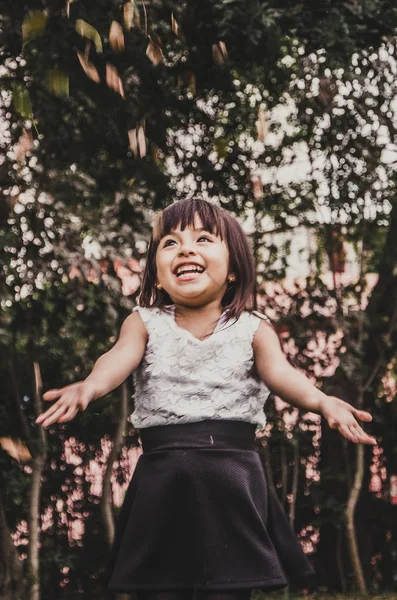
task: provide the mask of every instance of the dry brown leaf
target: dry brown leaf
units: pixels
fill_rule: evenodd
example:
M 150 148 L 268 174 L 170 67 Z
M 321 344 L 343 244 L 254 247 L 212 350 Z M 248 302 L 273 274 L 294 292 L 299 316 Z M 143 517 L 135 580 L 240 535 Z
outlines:
M 118 22 L 114 20 L 111 24 L 110 28 L 109 37 L 109 42 L 111 47 L 114 52 L 123 52 L 125 47 L 124 40 L 124 35 L 122 27 Z
M 321 77 L 319 81 L 319 88 L 318 99 L 322 106 L 327 110 L 331 108 L 333 101 L 335 94 L 336 96 L 337 88 L 334 81 L 330 78 L 325 77 Z
M 149 37 L 149 43 L 147 47 L 146 54 L 153 64 L 157 65 L 158 64 L 163 61 L 163 53 L 160 45 L 153 40 L 151 36 L 147 36 Z M 159 39 L 157 35 L 155 37 Z
M 39 363 L 35 361 L 33 361 L 33 365 L 35 384 L 35 389 L 37 397 L 40 397 L 43 386 L 40 367 Z
M 172 30 L 178 37 L 179 33 L 179 26 L 172 12 L 171 14 L 171 24 Z
M 78 1 L 76 0 L 66 0 L 66 2 L 65 13 L 68 18 L 70 18 L 70 5 Z
M 185 71 L 181 73 L 180 73 L 178 77 L 178 83 L 179 87 L 186 87 L 194 96 L 196 92 L 196 79 L 195 74 L 191 71 Z
M 144 127 L 145 126 L 141 125 L 137 128 L 139 129 L 135 128 L 128 131 L 129 140 L 129 144 L 132 151 L 136 159 L 138 155 L 142 158 L 146 155 L 146 141 L 144 131 Z
M 186 40 L 185 39 L 180 27 L 175 18 L 172 12 L 171 15 L 171 24 L 172 30 L 177 37 L 182 41 Z
M 144 131 L 144 129 L 141 125 L 138 130 L 137 136 L 139 152 L 140 157 L 143 158 L 146 154 L 146 141 Z
M 16 194 L 12 196 L 8 196 L 8 201 L 7 203 L 10 208 L 10 209 L 14 209 L 15 205 L 18 204 L 20 198 L 20 194 Z
M 156 45 L 160 48 L 164 47 L 163 46 L 161 39 L 156 33 L 152 32 L 150 36 L 148 36 L 155 44 Z
M 23 129 L 23 132 L 18 141 L 15 147 L 14 151 L 15 157 L 18 162 L 22 161 L 26 154 L 28 152 L 34 147 L 34 143 L 32 135 L 30 130 Z
M 65 12 L 64 13 L 69 19 L 70 17 L 70 5 L 76 1 L 77 0 L 66 0 Z
M 268 131 L 268 125 L 265 114 L 264 110 L 260 107 L 258 110 L 258 119 L 256 123 L 257 127 L 258 141 L 264 141 L 267 133 Z
M 106 63 L 106 84 L 123 98 L 125 97 L 123 87 L 122 81 L 115 66 L 109 63 Z
M 252 183 L 253 192 L 254 198 L 257 201 L 263 198 L 264 194 L 263 189 L 263 185 L 261 177 L 257 175 L 253 175 L 251 179 Z
M 159 165 L 161 162 L 161 156 L 160 151 L 157 145 L 152 142 L 151 142 L 150 146 L 152 159 L 153 160 L 155 164 Z
M 135 157 L 137 157 L 138 153 L 138 148 L 137 133 L 136 128 L 135 128 L 128 131 L 129 140 L 129 144 L 132 151 Z
M 131 1 L 127 1 L 124 5 L 123 15 L 124 17 L 124 25 L 127 30 L 129 30 L 132 28 L 134 20 L 135 2 L 132 0 Z
M 141 19 L 140 12 L 139 8 L 136 9 L 134 13 L 134 26 L 138 28 L 141 28 Z
M 100 82 L 100 77 L 98 72 L 96 68 L 88 59 L 86 55 L 79 51 L 77 51 L 77 55 L 81 65 L 84 71 L 89 78 L 95 82 L 98 83 Z
M 13 458 L 20 462 L 29 462 L 32 458 L 30 452 L 25 443 L 18 438 L 13 439 L 9 437 L 0 437 L 0 446 Z
M 228 57 L 226 46 L 224 42 L 222 41 L 218 41 L 218 42 L 213 44 L 212 47 L 212 51 L 214 63 L 218 65 L 222 65 L 227 61 Z

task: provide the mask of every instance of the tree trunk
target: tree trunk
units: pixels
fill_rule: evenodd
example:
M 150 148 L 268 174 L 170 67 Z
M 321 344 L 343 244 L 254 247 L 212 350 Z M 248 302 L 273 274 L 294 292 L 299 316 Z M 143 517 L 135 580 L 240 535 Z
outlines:
M 32 478 L 29 499 L 29 515 L 28 519 L 29 541 L 27 552 L 27 587 L 30 600 L 40 600 L 39 565 L 39 534 L 41 525 L 40 520 L 40 503 L 41 479 L 46 460 L 46 438 L 45 431 L 42 426 L 37 426 L 38 438 L 33 440 L 27 419 L 21 408 L 21 395 L 16 374 L 15 355 L 16 340 L 14 336 L 9 362 L 10 379 L 14 392 L 15 402 L 24 440 L 32 456 Z M 36 417 L 42 412 L 42 384 L 39 364 L 33 361 L 34 383 L 34 412 Z M 30 353 L 32 357 L 34 353 L 31 347 Z
M 377 401 L 379 392 L 382 387 L 382 380 L 388 371 L 388 366 L 397 353 L 397 248 L 395 241 L 397 227 L 397 196 L 392 202 L 392 210 L 390 214 L 390 223 L 384 247 L 385 252 L 379 267 L 379 276 L 378 281 L 372 293 L 366 310 L 367 328 L 367 334 L 363 349 L 364 362 L 366 369 L 364 378 L 358 394 L 358 407 L 366 409 L 375 414 L 381 410 Z M 361 559 L 364 560 L 364 573 L 369 573 L 371 557 L 375 552 L 374 537 L 379 537 L 371 532 L 371 523 L 381 522 L 380 518 L 376 519 L 376 511 L 388 512 L 388 504 L 382 509 L 382 503 L 376 502 L 374 497 L 369 490 L 372 449 L 364 446 L 357 453 L 356 459 L 357 463 L 355 481 L 356 491 L 352 491 L 351 505 L 361 504 L 360 516 L 356 521 L 356 551 L 352 548 L 354 557 L 358 555 L 358 548 L 360 548 Z M 382 439 L 382 445 L 388 465 L 392 464 L 390 457 L 395 453 L 394 445 L 388 448 Z M 355 576 L 359 581 L 364 580 L 364 575 L 357 572 L 355 567 Z M 383 530 L 383 537 L 386 538 L 387 532 Z
M 277 491 L 274 482 L 271 462 L 269 448 L 269 441 L 267 441 L 266 446 L 261 446 L 262 450 L 259 453 L 261 460 L 261 462 L 264 468 L 266 475 L 268 485 L 272 488 L 275 494 L 277 495 Z
M 293 441 L 293 460 L 292 481 L 291 494 L 292 498 L 289 504 L 289 522 L 293 530 L 294 528 L 296 509 L 296 502 L 298 490 L 299 470 L 299 443 L 298 439 Z M 287 586 L 284 592 L 284 599 L 290 598 L 290 586 Z
M 30 493 L 29 514 L 28 522 L 29 532 L 28 559 L 28 570 L 29 600 L 40 600 L 39 556 L 40 526 L 40 503 L 41 481 L 47 455 L 46 448 L 46 439 L 44 427 L 38 426 L 38 433 L 39 441 L 38 450 L 33 458 L 32 471 L 32 481 Z M 36 418 L 40 414 L 42 407 L 41 397 L 42 395 L 42 384 L 39 364 L 36 362 L 33 363 L 35 379 L 34 404 Z
M 103 486 L 100 507 L 105 533 L 105 539 L 110 549 L 113 542 L 115 533 L 115 527 L 113 513 L 112 509 L 113 505 L 113 500 L 111 482 L 111 477 L 114 463 L 119 453 L 123 438 L 129 405 L 128 400 L 129 396 L 127 383 L 126 381 L 121 385 L 120 410 L 120 415 L 114 437 L 113 445 L 109 457 L 103 481 Z
M 299 441 L 296 439 L 293 444 L 293 464 L 292 481 L 292 485 L 291 492 L 292 498 L 291 502 L 289 506 L 289 521 L 292 528 L 294 529 L 296 509 L 296 503 L 298 491 L 298 487 L 300 459 Z
M 320 575 L 320 583 L 325 584 L 332 591 L 342 591 L 337 562 L 349 565 L 345 552 L 336 562 L 332 559 L 338 538 L 339 520 L 339 511 L 335 506 L 341 502 L 349 507 L 344 517 L 349 519 L 349 525 L 345 522 L 345 527 L 349 529 L 349 556 L 352 560 L 357 582 L 362 578 L 354 562 L 359 555 L 361 562 L 361 573 L 367 575 L 371 570 L 370 558 L 375 552 L 371 530 L 377 522 L 381 523 L 387 504 L 382 511 L 382 501 L 376 501 L 369 489 L 370 471 L 372 448 L 361 448 L 356 457 L 356 469 L 353 468 L 353 487 L 348 489 L 346 478 L 346 466 L 341 463 L 341 442 L 336 434 L 323 424 L 320 465 L 321 479 L 321 495 L 325 504 L 322 510 L 322 521 L 317 556 L 317 571 Z M 341 397 L 355 406 L 361 389 L 364 393 L 362 407 L 375 415 L 380 412 L 383 419 L 388 407 L 377 403 L 378 392 L 391 360 L 397 351 L 397 330 L 396 326 L 397 314 L 397 246 L 395 239 L 397 228 L 397 197 L 392 202 L 389 226 L 378 270 L 379 276 L 378 281 L 373 289 L 366 308 L 363 334 L 362 363 L 361 373 L 357 373 L 357 384 L 349 379 L 343 369 L 343 360 L 333 376 L 326 381 L 323 387 L 323 392 Z M 357 505 L 359 516 L 355 522 L 356 542 L 352 541 L 352 513 Z M 394 450 L 391 442 L 389 447 L 382 441 L 385 457 L 389 458 Z M 354 462 L 351 457 L 351 443 L 347 446 L 348 465 Z M 368 379 L 363 386 L 360 379 L 365 372 L 369 374 Z M 376 436 L 377 424 L 375 420 L 371 426 Z M 327 503 L 329 498 L 334 499 L 332 504 Z
M 46 454 L 42 453 L 33 458 L 32 471 L 32 481 L 30 493 L 30 502 L 28 523 L 29 529 L 28 564 L 28 578 L 30 586 L 29 600 L 40 600 L 39 556 L 40 526 L 40 507 L 41 479 L 46 460 Z
M 280 443 L 280 461 L 281 465 L 282 483 L 282 494 L 281 501 L 285 509 L 285 505 L 288 489 L 287 491 L 288 481 L 288 469 L 287 465 L 286 452 L 284 436 L 282 436 Z
M 358 444 L 356 448 L 356 470 L 354 483 L 350 491 L 345 513 L 346 521 L 346 532 L 350 557 L 354 572 L 357 587 L 361 594 L 367 595 L 367 589 L 364 577 L 359 553 L 356 533 L 354 521 L 355 510 L 362 487 L 364 475 L 364 451 L 363 444 Z
M 18 557 L 18 553 L 15 547 L 7 521 L 3 495 L 0 489 L 0 596 L 2 600 L 22 600 L 25 596 L 23 588 L 23 575 L 21 563 Z
M 330 429 L 327 423 L 322 419 L 321 425 L 320 456 L 319 468 L 321 476 L 321 480 L 319 488 L 320 522 L 320 536 L 316 554 L 316 571 L 317 585 L 324 587 L 329 591 L 342 593 L 345 584 L 346 576 L 348 571 L 349 557 L 345 542 L 345 527 L 343 512 L 349 492 L 347 475 L 350 470 L 351 448 L 347 442 L 337 431 Z M 348 401 L 352 401 L 354 397 L 354 389 L 342 371 L 339 367 L 334 376 L 326 381 L 323 387 L 323 391 L 328 394 L 343 398 Z M 346 572 L 341 574 L 340 564 L 346 565 Z
M 347 589 L 343 559 L 342 549 L 343 547 L 343 532 L 342 530 L 338 532 L 337 540 L 336 553 L 336 559 L 339 573 L 339 577 L 341 588 L 342 593 L 346 593 Z
M 22 400 L 22 395 L 20 390 L 17 376 L 16 357 L 16 340 L 14 340 L 10 350 L 9 369 L 11 385 L 14 393 L 14 398 L 18 416 L 22 430 L 22 436 L 32 456 L 33 456 L 34 452 L 30 438 L 29 424 L 21 406 Z

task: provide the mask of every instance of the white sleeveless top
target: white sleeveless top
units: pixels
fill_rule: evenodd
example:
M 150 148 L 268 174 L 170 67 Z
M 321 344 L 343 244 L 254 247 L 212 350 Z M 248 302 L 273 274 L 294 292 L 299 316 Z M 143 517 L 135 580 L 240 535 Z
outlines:
M 138 311 L 148 333 L 148 340 L 144 357 L 134 373 L 135 387 L 135 409 L 128 419 L 135 428 L 201 421 L 205 419 L 223 419 L 242 420 L 257 424 L 256 433 L 262 432 L 266 424 L 264 406 L 270 391 L 253 370 L 254 360 L 252 341 L 261 319 L 265 317 L 259 313 L 243 312 L 238 320 L 232 319 L 225 324 L 225 311 L 221 317 L 213 334 L 201 341 L 188 331 L 178 326 L 175 320 L 175 306 L 169 307 L 172 312 L 168 314 L 158 308 L 145 308 L 136 306 L 133 311 Z

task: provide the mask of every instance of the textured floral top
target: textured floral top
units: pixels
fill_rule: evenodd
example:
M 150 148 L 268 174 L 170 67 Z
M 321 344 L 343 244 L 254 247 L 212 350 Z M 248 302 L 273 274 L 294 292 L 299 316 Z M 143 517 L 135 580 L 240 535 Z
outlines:
M 145 308 L 136 306 L 133 310 L 138 312 L 148 332 L 148 340 L 145 355 L 135 372 L 135 410 L 128 418 L 135 428 L 201 421 L 205 419 L 223 419 L 242 420 L 257 424 L 256 435 L 263 431 L 266 423 L 264 407 L 270 391 L 254 371 L 253 338 L 263 315 L 255 312 L 243 312 L 238 320 L 233 319 L 225 323 L 225 311 L 222 315 L 213 334 L 202 341 L 186 330 L 177 325 L 175 319 L 175 307 L 171 305 L 169 313 L 157 308 Z

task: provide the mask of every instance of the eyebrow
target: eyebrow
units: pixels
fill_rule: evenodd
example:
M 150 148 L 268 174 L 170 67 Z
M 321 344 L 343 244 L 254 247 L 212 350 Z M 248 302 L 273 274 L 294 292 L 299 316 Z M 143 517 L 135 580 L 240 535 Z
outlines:
M 204 228 L 199 228 L 201 229 L 194 229 L 193 232 L 198 233 L 205 232 L 210 234 L 211 235 L 215 235 L 208 230 Z M 173 231 L 168 233 L 164 235 L 162 239 L 168 236 L 169 235 L 177 235 L 177 233 L 174 229 Z

